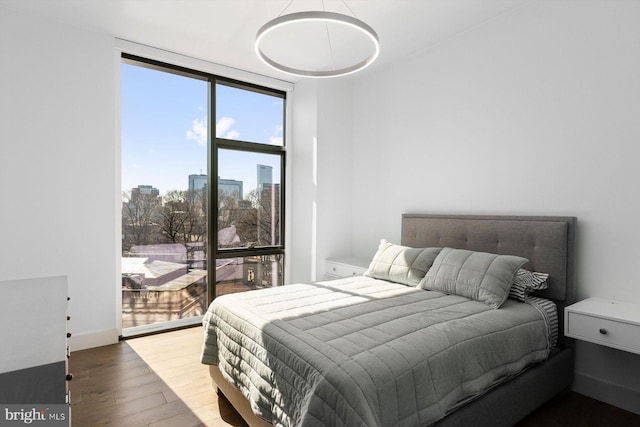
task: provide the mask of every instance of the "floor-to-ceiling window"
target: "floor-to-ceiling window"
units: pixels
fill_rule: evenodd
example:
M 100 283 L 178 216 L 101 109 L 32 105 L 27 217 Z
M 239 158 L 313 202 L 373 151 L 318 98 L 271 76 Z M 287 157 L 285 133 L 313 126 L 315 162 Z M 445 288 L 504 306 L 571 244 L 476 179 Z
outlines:
M 285 147 L 284 142 L 284 93 L 204 73 L 123 54 L 121 73 L 122 267 L 122 335 L 127 336 L 199 322 L 209 303 L 216 295 L 283 283 L 283 240 Z

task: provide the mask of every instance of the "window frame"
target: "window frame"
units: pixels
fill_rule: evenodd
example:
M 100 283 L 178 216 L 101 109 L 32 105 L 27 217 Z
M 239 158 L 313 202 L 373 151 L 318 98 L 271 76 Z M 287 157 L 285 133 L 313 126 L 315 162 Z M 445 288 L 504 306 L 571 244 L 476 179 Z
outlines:
M 214 124 L 211 133 L 210 176 L 215 178 L 210 188 L 218 188 L 218 151 L 222 149 L 280 156 L 280 239 L 280 245 L 231 248 L 219 248 L 218 241 L 218 233 L 217 214 L 215 221 L 209 220 L 210 233 L 208 254 L 213 254 L 209 267 L 215 269 L 215 260 L 236 257 L 249 257 L 260 256 L 285 255 L 286 179 L 286 111 L 287 96 L 286 92 L 228 78 L 217 76 L 211 85 L 211 98 L 210 102 L 211 114 Z M 262 94 L 281 98 L 283 102 L 282 116 L 283 134 L 283 145 L 276 145 L 215 137 L 212 135 L 217 135 L 216 106 L 214 102 L 216 93 L 216 88 L 218 84 L 229 86 L 239 89 L 251 91 Z M 218 206 L 218 191 L 214 191 L 210 196 L 209 212 L 217 212 Z M 214 282 L 209 284 L 212 288 L 209 295 L 215 300 L 215 273 Z M 212 236 L 212 230 L 216 231 Z M 283 257 L 283 262 L 287 261 Z
M 216 298 L 216 260 L 233 257 L 244 257 L 281 255 L 285 264 L 286 221 L 286 143 L 287 91 L 268 87 L 223 76 L 208 72 L 172 64 L 121 51 L 120 56 L 120 61 L 126 63 L 207 81 L 209 87 L 208 92 L 208 99 L 207 174 L 208 202 L 207 233 L 207 292 L 208 304 Z M 280 245 L 264 246 L 218 249 L 218 215 L 212 213 L 217 213 L 218 199 L 218 191 L 211 191 L 218 188 L 218 149 L 225 149 L 265 154 L 279 155 L 281 160 L 280 177 Z M 282 99 L 283 103 L 282 113 L 283 141 L 282 145 L 276 145 L 238 140 L 233 140 L 216 137 L 216 87 L 217 83 L 240 89 L 276 97 Z

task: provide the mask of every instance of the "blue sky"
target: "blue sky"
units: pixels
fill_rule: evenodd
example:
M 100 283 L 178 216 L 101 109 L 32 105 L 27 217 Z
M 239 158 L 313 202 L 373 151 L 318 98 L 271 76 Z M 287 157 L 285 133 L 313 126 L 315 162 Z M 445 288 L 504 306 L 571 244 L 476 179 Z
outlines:
M 124 63 L 121 67 L 121 92 L 122 190 L 127 191 L 139 185 L 151 185 L 159 189 L 161 195 L 172 189 L 184 190 L 188 188 L 188 174 L 207 174 L 207 135 L 210 127 L 207 122 L 208 110 L 208 82 Z M 219 137 L 278 145 L 282 145 L 283 103 L 279 98 L 217 84 L 216 124 Z M 274 167 L 274 183 L 279 177 L 280 169 L 275 157 L 248 153 L 234 153 L 226 151 L 220 161 L 219 174 L 221 178 L 243 180 L 245 194 L 256 187 L 256 163 L 265 164 Z

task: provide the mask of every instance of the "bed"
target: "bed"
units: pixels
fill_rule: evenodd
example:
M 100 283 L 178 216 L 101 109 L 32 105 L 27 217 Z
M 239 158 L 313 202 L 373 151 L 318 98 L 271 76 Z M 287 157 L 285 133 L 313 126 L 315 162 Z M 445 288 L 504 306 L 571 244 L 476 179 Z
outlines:
M 209 366 L 212 379 L 220 394 L 227 398 L 250 425 L 427 425 L 450 426 L 471 425 L 503 426 L 513 425 L 552 397 L 567 390 L 573 381 L 573 342 L 552 326 L 563 325 L 563 307 L 574 302 L 574 247 L 576 219 L 572 217 L 403 214 L 400 245 L 382 241 L 366 276 L 333 281 L 294 285 L 221 297 L 213 302 L 204 320 L 205 339 L 201 361 Z M 503 282 L 523 270 L 548 273 L 544 288 L 535 291 L 526 303 L 505 296 Z M 401 268 L 383 257 L 385 251 L 397 251 L 392 259 L 411 258 L 411 268 Z M 470 264 L 482 267 L 484 274 L 480 280 L 468 279 Z M 529 301 L 555 306 L 551 315 Z

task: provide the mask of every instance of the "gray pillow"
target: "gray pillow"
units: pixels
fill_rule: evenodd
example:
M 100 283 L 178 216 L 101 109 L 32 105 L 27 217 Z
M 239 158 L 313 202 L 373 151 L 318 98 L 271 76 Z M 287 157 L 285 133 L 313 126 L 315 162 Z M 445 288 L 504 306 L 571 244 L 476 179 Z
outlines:
M 431 268 L 420 283 L 418 287 L 466 297 L 486 304 L 494 308 L 499 308 L 509 296 L 509 291 L 517 270 L 529 260 L 515 256 L 494 254 L 449 248 L 443 248 L 435 260 Z
M 394 244 L 382 239 L 377 252 L 374 256 L 368 270 L 363 274 L 366 276 L 398 283 L 411 286 L 415 286 L 419 283 L 431 266 L 442 248 L 413 248 Z

